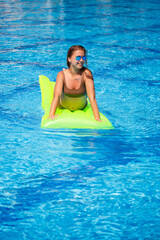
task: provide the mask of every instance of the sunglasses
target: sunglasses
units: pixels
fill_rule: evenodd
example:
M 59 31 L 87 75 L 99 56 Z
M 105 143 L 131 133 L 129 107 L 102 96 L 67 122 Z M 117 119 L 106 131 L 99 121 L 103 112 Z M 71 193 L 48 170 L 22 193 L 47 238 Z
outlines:
M 77 55 L 76 60 L 79 61 L 82 59 L 84 61 L 86 61 L 86 56 L 80 57 L 82 56 L 78 56 Z

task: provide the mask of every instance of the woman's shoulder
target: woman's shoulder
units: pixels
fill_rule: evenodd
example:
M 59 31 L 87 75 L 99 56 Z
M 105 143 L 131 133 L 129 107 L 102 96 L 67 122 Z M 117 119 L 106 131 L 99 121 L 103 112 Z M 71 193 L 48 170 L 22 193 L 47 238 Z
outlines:
M 63 70 L 59 71 L 57 75 L 65 77 L 63 76 L 68 73 L 68 69 L 63 68 Z
M 84 67 L 84 76 L 87 78 L 93 79 L 93 77 L 92 73 L 89 69 Z
M 65 75 L 68 71 L 68 69 L 63 69 L 63 70 L 58 72 L 57 76 L 63 77 L 63 79 Z
M 63 83 L 65 78 L 64 71 L 65 70 L 61 71 L 58 72 L 56 82 L 58 81 L 59 82 L 63 81 Z

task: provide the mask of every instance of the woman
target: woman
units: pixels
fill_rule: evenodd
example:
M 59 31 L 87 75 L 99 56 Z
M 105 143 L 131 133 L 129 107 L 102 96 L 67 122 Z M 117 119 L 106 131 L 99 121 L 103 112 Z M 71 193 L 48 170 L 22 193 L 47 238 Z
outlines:
M 70 47 L 67 54 L 67 61 L 68 69 L 59 72 L 57 76 L 54 93 L 54 95 L 50 110 L 49 118 L 54 120 L 59 115 L 55 115 L 57 107 L 66 108 L 72 111 L 83 109 L 87 106 L 87 95 L 91 105 L 95 120 L 97 121 L 101 121 L 99 112 L 95 96 L 94 80 L 92 74 L 90 70 L 84 67 L 84 63 L 86 62 L 86 50 L 83 46 L 77 45 L 73 45 L 75 46 Z

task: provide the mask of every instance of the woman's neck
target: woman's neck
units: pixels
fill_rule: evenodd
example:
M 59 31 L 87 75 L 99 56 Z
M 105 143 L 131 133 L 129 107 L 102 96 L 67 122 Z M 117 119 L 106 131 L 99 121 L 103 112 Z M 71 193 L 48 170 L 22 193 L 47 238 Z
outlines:
M 69 71 L 72 75 L 76 75 L 81 73 L 81 69 L 73 68 L 75 67 L 71 66 L 69 67 Z

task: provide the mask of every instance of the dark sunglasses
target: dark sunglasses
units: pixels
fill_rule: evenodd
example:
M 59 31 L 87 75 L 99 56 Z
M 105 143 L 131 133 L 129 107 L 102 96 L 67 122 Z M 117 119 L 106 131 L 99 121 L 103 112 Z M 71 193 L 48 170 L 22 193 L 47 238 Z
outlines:
M 86 61 L 86 56 L 80 57 L 82 56 L 78 56 L 77 55 L 76 60 L 79 61 L 82 59 L 84 61 Z

